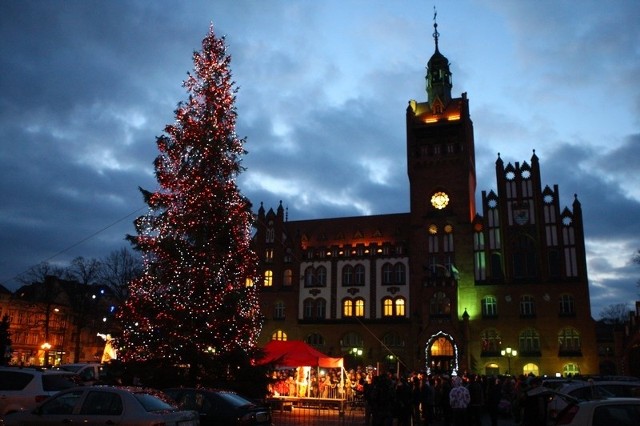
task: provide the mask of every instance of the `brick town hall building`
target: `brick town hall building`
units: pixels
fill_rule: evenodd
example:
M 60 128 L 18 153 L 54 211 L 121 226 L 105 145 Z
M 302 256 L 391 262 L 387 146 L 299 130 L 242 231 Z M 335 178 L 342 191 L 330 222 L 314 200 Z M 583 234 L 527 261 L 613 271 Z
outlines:
M 289 220 L 281 203 L 275 210 L 259 207 L 254 240 L 264 281 L 259 294 L 266 319 L 259 345 L 273 339 L 303 340 L 331 356 L 344 356 L 347 367 L 386 365 L 395 371 L 397 363 L 407 370 L 426 370 L 433 373 L 470 371 L 482 374 L 598 374 L 598 362 L 594 321 L 591 316 L 581 205 L 576 197 L 571 209 L 560 207 L 558 186 L 542 186 L 539 160 L 534 152 L 529 161 L 504 164 L 499 154 L 495 166 L 498 193 L 482 191 L 480 213 L 475 209 L 476 182 L 473 126 L 466 92 L 454 99 L 448 59 L 439 52 L 436 24 L 435 51 L 427 65 L 427 102 L 410 101 L 406 113 L 407 167 L 410 189 L 410 212 L 397 214 L 308 220 Z M 500 354 L 509 347 L 518 352 L 512 357 Z

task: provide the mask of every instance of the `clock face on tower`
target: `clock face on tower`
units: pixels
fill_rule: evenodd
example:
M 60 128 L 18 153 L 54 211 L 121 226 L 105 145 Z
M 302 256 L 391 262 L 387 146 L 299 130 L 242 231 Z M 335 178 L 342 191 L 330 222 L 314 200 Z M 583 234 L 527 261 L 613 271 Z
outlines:
M 449 196 L 444 192 L 440 191 L 435 193 L 434 193 L 431 198 L 431 202 L 432 206 L 439 210 L 444 208 L 448 205 L 449 201 Z

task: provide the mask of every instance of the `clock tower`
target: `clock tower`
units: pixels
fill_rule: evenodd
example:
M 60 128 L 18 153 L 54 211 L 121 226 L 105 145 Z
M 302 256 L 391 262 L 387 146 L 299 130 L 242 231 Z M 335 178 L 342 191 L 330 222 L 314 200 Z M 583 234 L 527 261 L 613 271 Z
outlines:
M 476 216 L 475 199 L 476 180 L 473 125 L 469 112 L 469 103 L 465 92 L 459 97 L 452 97 L 452 76 L 448 59 L 439 51 L 439 33 L 434 22 L 435 51 L 427 63 L 426 85 L 427 102 L 411 100 L 406 112 L 407 138 L 407 167 L 410 186 L 411 256 L 410 274 L 413 293 L 421 296 L 412 298 L 412 314 L 416 314 L 418 331 L 422 337 L 417 346 L 427 347 L 425 355 L 428 365 L 444 364 L 444 369 L 458 366 L 448 364 L 459 361 L 458 351 L 463 352 L 465 338 L 458 321 L 464 321 L 465 307 L 458 304 L 459 299 L 470 300 L 473 294 L 462 297 L 461 293 L 474 293 L 473 235 L 472 222 Z M 445 345 L 452 356 L 430 361 L 430 337 L 439 334 L 446 338 Z

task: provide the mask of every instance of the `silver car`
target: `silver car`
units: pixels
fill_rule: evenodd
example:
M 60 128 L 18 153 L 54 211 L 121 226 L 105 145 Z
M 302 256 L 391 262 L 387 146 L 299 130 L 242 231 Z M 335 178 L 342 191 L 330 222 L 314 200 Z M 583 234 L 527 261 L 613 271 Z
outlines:
M 32 410 L 9 414 L 4 419 L 4 425 L 9 426 L 79 424 L 86 426 L 112 424 L 135 426 L 148 426 L 162 424 L 168 426 L 195 426 L 199 425 L 198 413 L 193 411 L 183 411 L 177 408 L 167 396 L 158 391 L 136 387 L 88 386 L 82 386 L 61 392 L 50 398 Z
M 571 402 L 558 414 L 556 425 L 571 426 L 637 426 L 640 418 L 640 399 L 630 398 L 611 398 L 586 401 Z

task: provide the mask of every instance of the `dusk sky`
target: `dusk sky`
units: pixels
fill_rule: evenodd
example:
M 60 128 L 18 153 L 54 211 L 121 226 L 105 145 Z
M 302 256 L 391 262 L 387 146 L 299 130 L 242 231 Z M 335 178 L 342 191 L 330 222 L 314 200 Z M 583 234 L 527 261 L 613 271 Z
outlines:
M 399 0 L 271 1 L 216 0 L 204 1 L 5 0 L 0 6 L 0 155 L 0 283 L 13 291 L 18 287 L 17 276 L 43 261 L 62 266 L 77 256 L 99 259 L 128 245 L 124 235 L 134 233 L 132 221 L 147 210 L 138 188 L 157 189 L 152 163 L 158 153 L 155 140 L 173 120 L 177 102 L 187 99 L 182 84 L 211 22 L 218 37 L 225 34 L 237 85 L 238 135 L 247 139 L 239 188 L 257 207 L 276 208 L 281 199 L 291 220 L 409 212 L 406 154 L 405 112 L 409 100 L 426 101 L 425 66 L 433 51 L 433 9 L 436 5 L 440 51 L 451 61 L 454 97 L 467 92 L 474 124 L 479 198 L 482 190 L 495 190 L 495 163 L 498 152 L 506 163 L 529 162 L 534 150 L 539 158 L 543 185 L 559 184 L 561 208 L 570 207 L 576 193 L 584 214 L 592 314 L 597 319 L 604 306 L 640 300 L 640 266 L 631 262 L 640 242 L 640 0 L 507 0 L 403 1 Z

